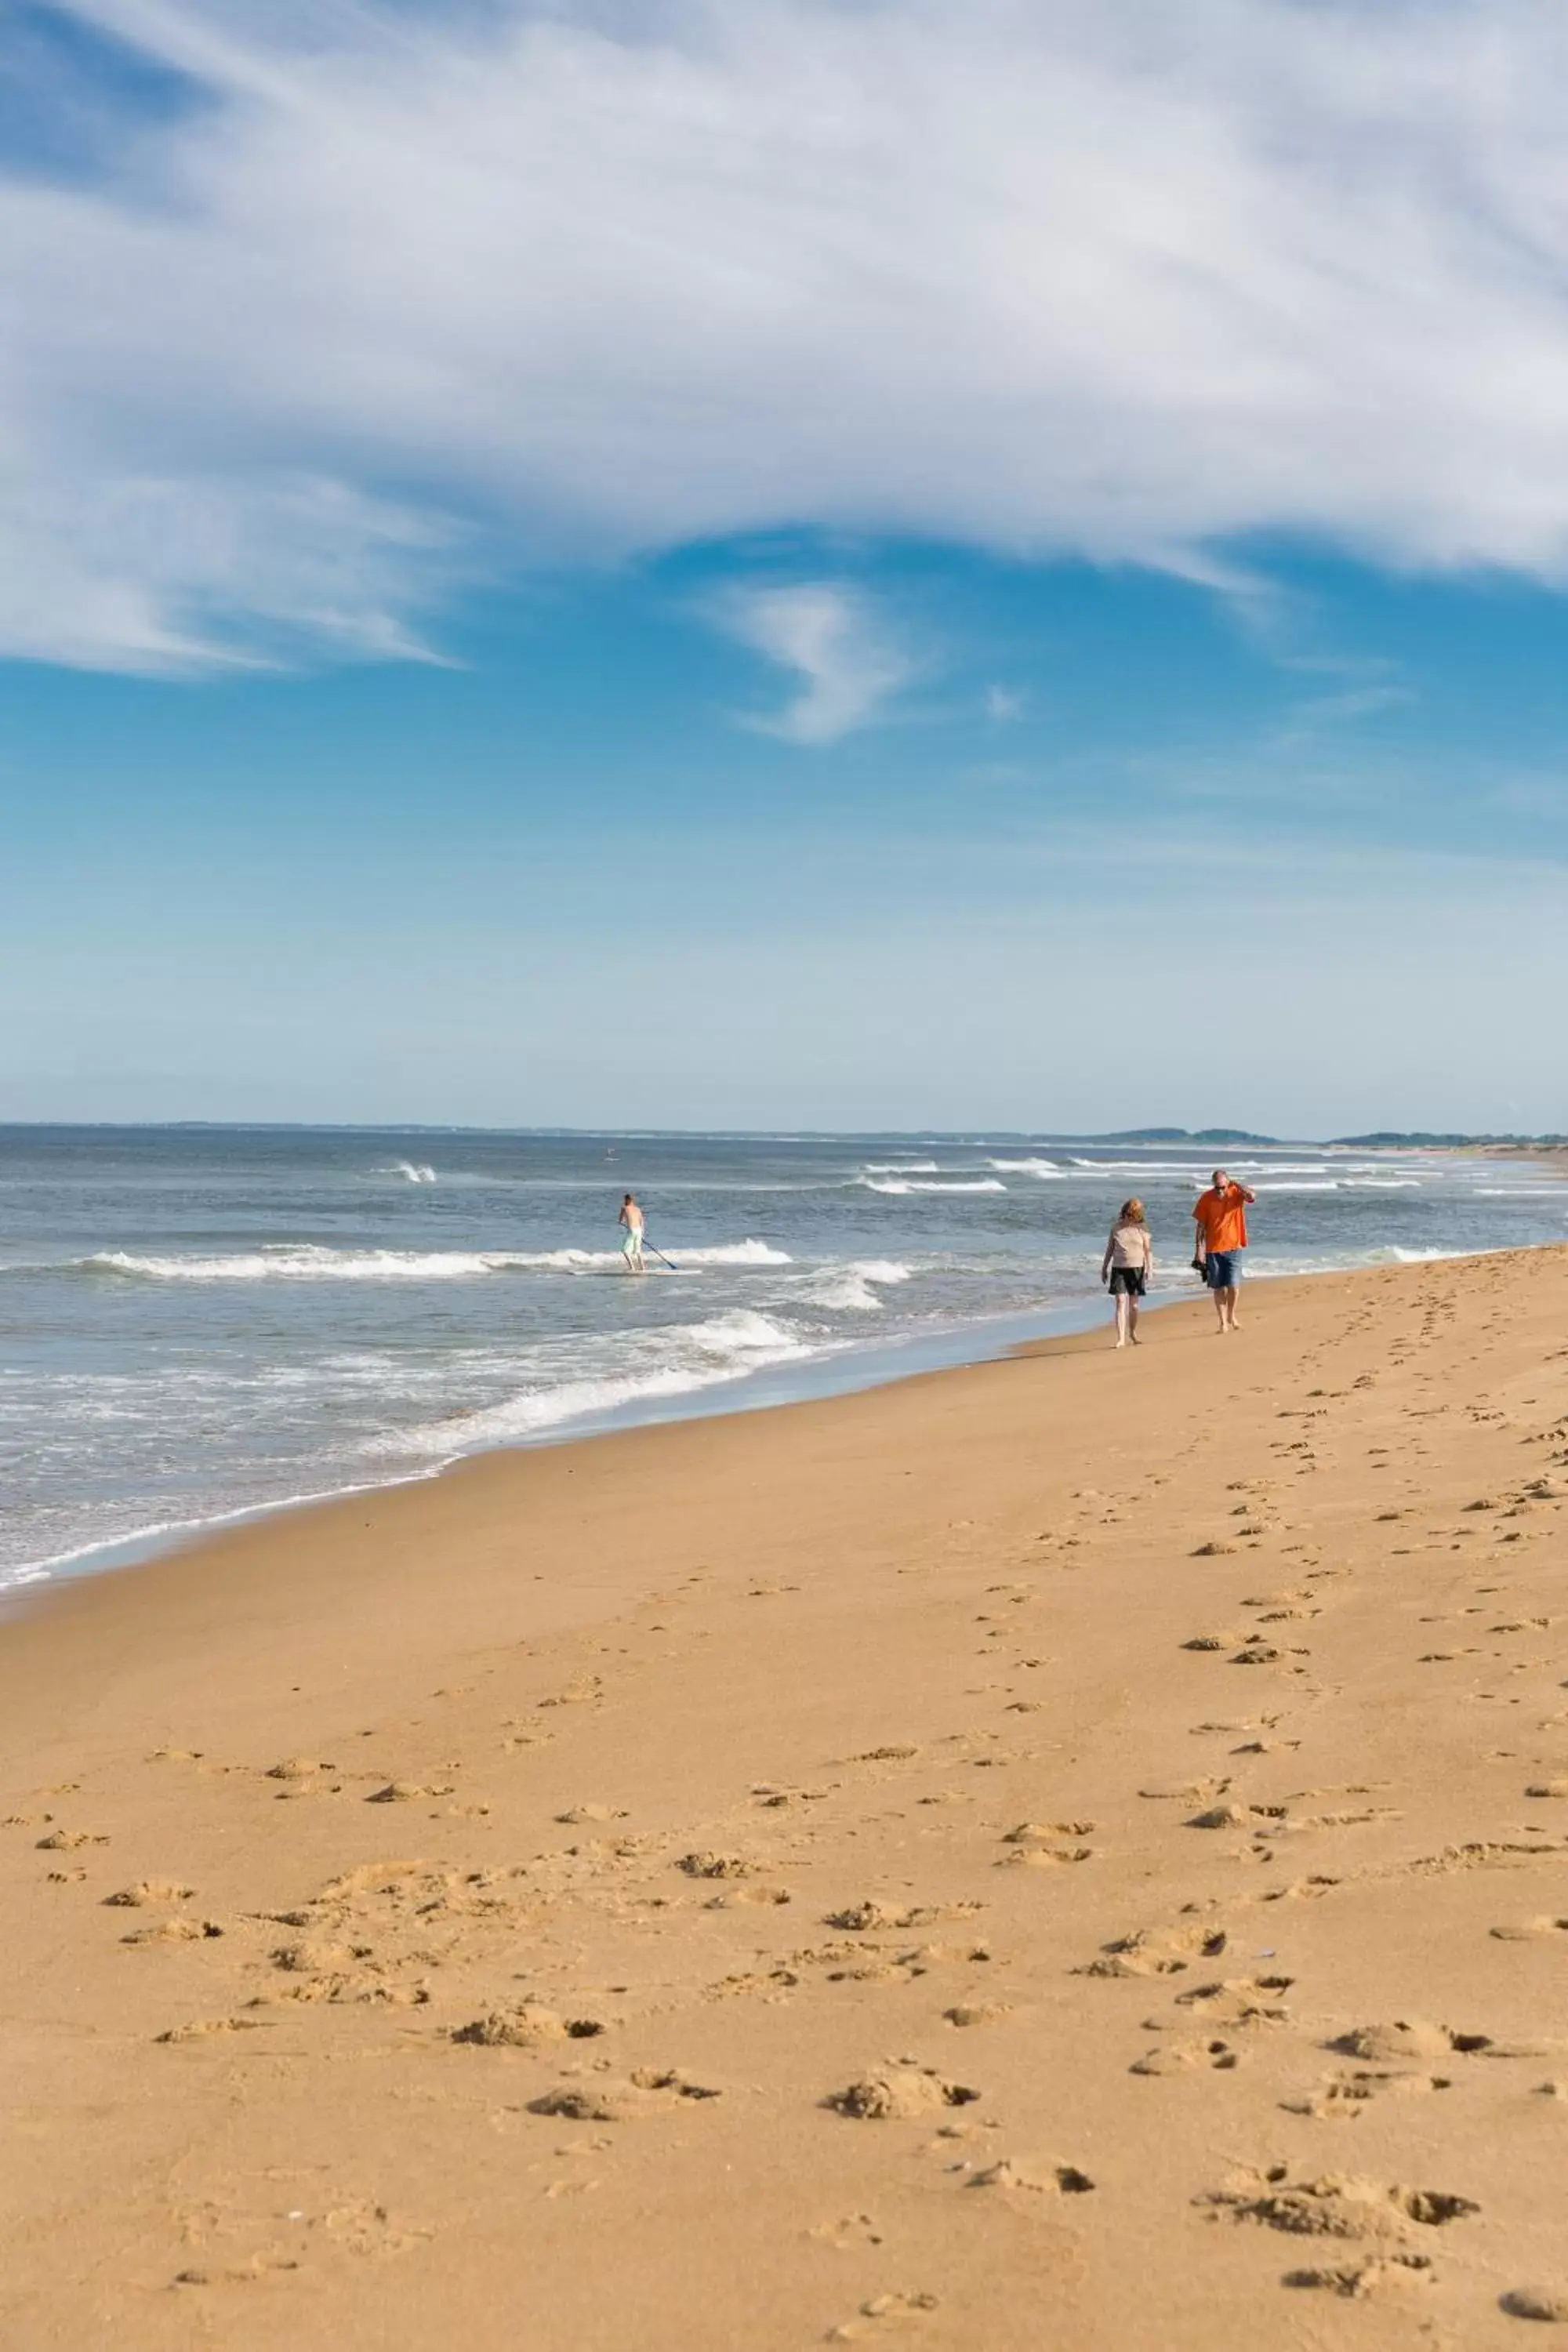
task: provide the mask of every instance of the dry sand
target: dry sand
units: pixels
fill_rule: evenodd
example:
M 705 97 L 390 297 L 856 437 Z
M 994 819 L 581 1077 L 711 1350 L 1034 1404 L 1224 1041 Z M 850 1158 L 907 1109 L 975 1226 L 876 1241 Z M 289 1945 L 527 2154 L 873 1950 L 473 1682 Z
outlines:
M 1568 2336 L 1568 1253 L 1555 1251 L 1252 1288 L 1243 1333 L 1221 1341 L 1202 1301 L 1152 1318 L 1136 1354 L 1079 1342 L 868 1395 L 486 1460 L 432 1483 L 258 1525 L 174 1559 L 79 1586 L 0 1630 L 5 2140 L 0 2336 L 6 2351 L 464 2347 L 477 2352 L 793 2352 L 825 2342 L 969 2352 L 1505 2345 Z

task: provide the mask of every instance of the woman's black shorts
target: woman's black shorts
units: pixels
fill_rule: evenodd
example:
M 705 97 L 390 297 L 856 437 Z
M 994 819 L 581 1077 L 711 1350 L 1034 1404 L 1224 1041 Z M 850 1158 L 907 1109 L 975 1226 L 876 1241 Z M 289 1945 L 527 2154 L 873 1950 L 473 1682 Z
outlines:
M 1110 1269 L 1110 1288 L 1111 1295 L 1125 1294 L 1141 1297 L 1146 1295 L 1146 1271 L 1142 1267 L 1117 1267 Z

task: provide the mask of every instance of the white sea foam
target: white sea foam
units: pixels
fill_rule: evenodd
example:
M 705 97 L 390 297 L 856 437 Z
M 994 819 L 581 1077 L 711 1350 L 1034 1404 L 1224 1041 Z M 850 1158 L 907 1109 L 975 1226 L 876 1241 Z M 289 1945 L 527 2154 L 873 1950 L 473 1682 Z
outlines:
M 386 1435 L 374 1449 L 386 1455 L 454 1456 L 476 1450 L 516 1443 L 567 1423 L 741 1379 L 750 1372 L 814 1353 L 811 1343 L 778 1322 L 749 1309 L 737 1309 L 699 1324 L 668 1328 L 658 1335 L 659 1361 L 639 1369 L 580 1378 L 529 1388 L 496 1404 Z
M 400 1160 L 388 1168 L 376 1170 L 376 1173 L 400 1176 L 408 1182 L 418 1184 L 435 1184 L 437 1180 L 435 1170 L 426 1164 Z
M 1223 1167 L 1227 1174 L 1247 1180 L 1298 1177 L 1321 1177 L 1346 1172 L 1340 1167 L 1331 1171 L 1324 1162 L 1296 1163 L 1205 1156 L 1201 1160 L 1194 1157 L 1184 1162 L 1130 1160 L 1090 1160 L 1079 1158 L 1068 1159 L 1068 1167 L 1079 1173 L 1092 1175 L 1129 1175 L 1183 1179 L 1208 1185 L 1215 1165 Z
M 1194 1162 L 1177 1163 L 1138 1160 L 1089 1160 L 1071 1157 L 1068 1162 L 1068 1170 L 1079 1175 L 1161 1177 L 1198 1181 L 1206 1184 L 1210 1179 L 1213 1168 L 1201 1168 Z
M 621 1253 L 566 1249 L 546 1252 L 403 1251 L 335 1249 L 323 1244 L 286 1244 L 226 1255 L 156 1256 L 111 1250 L 68 1263 L 72 1269 L 174 1282 L 321 1281 L 423 1282 L 475 1279 L 492 1275 L 533 1271 L 587 1272 L 618 1269 Z M 791 1264 L 790 1255 L 761 1241 L 680 1248 L 677 1267 L 771 1266 Z
M 808 1281 L 804 1293 L 815 1305 L 843 1311 L 866 1312 L 879 1311 L 883 1303 L 873 1286 L 892 1286 L 910 1280 L 911 1270 L 900 1263 L 881 1260 L 853 1262 L 844 1265 L 826 1267 Z
M 32 1561 L 0 1568 L 0 1591 L 47 1580 L 60 1570 L 98 1557 L 105 1566 L 117 1559 L 125 1562 L 177 1537 L 198 1537 L 224 1528 L 264 1518 L 280 1511 L 341 1499 L 352 1495 L 382 1491 L 386 1486 L 417 1482 L 433 1475 L 441 1465 L 434 1464 L 390 1477 L 382 1476 L 281 1495 L 249 1504 L 136 1525 L 79 1544 Z
M 1029 1174 L 1042 1180 L 1062 1179 L 1066 1171 L 1054 1161 L 1038 1158 L 1010 1159 L 994 1158 L 987 1160 L 987 1165 L 991 1170 L 1004 1173 L 1012 1172 Z
M 999 1193 L 1006 1192 L 1005 1184 L 994 1177 L 938 1181 L 905 1180 L 893 1177 L 867 1177 L 859 1179 L 865 1188 L 882 1194 L 896 1195 L 918 1194 Z
M 868 1175 L 912 1174 L 932 1174 L 940 1172 L 940 1164 L 932 1159 L 886 1163 L 869 1162 L 865 1164 L 863 1172 Z

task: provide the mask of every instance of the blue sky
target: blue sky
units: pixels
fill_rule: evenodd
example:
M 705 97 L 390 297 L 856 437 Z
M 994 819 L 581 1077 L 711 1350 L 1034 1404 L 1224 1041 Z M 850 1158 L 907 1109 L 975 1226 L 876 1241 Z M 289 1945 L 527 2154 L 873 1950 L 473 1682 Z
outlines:
M 1405 5 L 1378 19 L 1280 0 L 1205 0 L 1184 14 L 1036 5 L 552 6 L 251 6 L 248 0 L 100 0 L 13 12 L 0 38 L 0 310 L 15 326 L 0 408 L 0 1117 L 286 1117 L 592 1124 L 1082 1127 L 1232 1119 L 1299 1133 L 1380 1125 L 1568 1128 L 1555 1012 L 1568 977 L 1568 309 L 1550 83 L 1568 38 L 1522 6 Z

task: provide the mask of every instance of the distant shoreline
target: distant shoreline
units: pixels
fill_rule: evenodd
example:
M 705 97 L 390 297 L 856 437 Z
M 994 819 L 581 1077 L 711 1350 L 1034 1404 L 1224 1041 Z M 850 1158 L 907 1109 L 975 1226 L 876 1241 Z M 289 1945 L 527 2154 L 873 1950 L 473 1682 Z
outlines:
M 1237 1128 L 1143 1127 L 1116 1131 L 1065 1131 L 994 1127 L 896 1129 L 577 1127 L 552 1125 L 496 1126 L 412 1120 L 354 1122 L 297 1120 L 0 1120 L 0 1135 L 226 1134 L 463 1137 L 571 1141 L 796 1141 L 804 1143 L 865 1142 L 892 1146 L 943 1145 L 973 1149 L 988 1143 L 1153 1149 L 1171 1147 L 1336 1150 L 1422 1150 L 1562 1154 L 1568 1150 L 1568 1137 L 1390 1130 L 1326 1138 L 1267 1134 Z

